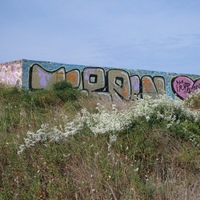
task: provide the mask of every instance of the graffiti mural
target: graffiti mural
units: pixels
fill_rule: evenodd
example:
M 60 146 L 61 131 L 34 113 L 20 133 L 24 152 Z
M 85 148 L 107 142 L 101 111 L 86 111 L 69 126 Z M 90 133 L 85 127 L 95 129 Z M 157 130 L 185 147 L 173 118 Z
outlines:
M 19 86 L 31 90 L 50 88 L 55 83 L 59 81 L 66 80 L 71 83 L 73 87 L 88 95 L 95 95 L 102 99 L 110 101 L 130 101 L 135 99 L 144 98 L 148 95 L 154 98 L 161 94 L 165 94 L 174 98 L 176 96 L 183 100 L 191 93 L 200 88 L 200 75 L 182 75 L 173 73 L 130 69 L 128 70 L 103 67 L 95 67 L 80 65 L 71 65 L 53 62 L 27 60 L 23 59 L 23 60 L 0 64 L 0 82 L 15 86 Z
M 47 71 L 41 66 L 37 64 L 33 64 L 29 71 L 29 89 L 36 89 L 49 88 L 54 83 L 62 80 L 66 80 L 71 83 L 74 87 L 79 88 L 84 92 L 88 94 L 95 94 L 102 98 L 106 98 L 115 101 L 119 101 L 124 100 L 128 101 L 135 98 L 141 97 L 146 94 L 150 95 L 154 97 L 159 94 L 163 94 L 165 91 L 165 81 L 163 77 L 159 76 L 152 77 L 148 75 L 141 78 L 136 75 L 130 75 L 130 73 L 124 70 L 120 69 L 109 69 L 106 71 L 105 69 L 98 67 L 85 67 L 81 73 L 78 69 L 75 69 L 68 71 L 63 67 L 61 67 L 53 71 Z
M 3 83 L 7 84 L 8 85 L 17 86 L 21 86 L 22 84 L 22 67 L 21 62 L 12 62 L 14 63 L 9 63 L 1 64 L 0 67 L 0 82 Z
M 175 94 L 182 99 L 188 98 L 187 97 L 188 95 L 198 89 L 200 89 L 200 78 L 195 80 L 193 80 L 190 78 L 186 76 L 178 76 L 174 78 L 173 77 L 172 84 L 172 88 Z

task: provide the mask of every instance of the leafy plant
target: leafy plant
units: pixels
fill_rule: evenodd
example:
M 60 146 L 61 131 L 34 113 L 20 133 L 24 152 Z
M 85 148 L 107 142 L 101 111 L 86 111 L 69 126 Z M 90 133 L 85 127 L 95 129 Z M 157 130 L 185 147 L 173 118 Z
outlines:
M 78 98 L 78 90 L 72 87 L 72 85 L 68 82 L 64 80 L 65 81 L 62 81 L 58 82 L 53 85 L 53 90 L 58 97 L 64 102 L 77 100 Z

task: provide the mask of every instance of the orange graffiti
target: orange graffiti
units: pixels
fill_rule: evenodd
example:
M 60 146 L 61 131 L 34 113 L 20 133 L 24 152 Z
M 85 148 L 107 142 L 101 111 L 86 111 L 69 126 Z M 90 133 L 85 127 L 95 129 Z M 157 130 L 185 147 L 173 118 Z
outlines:
M 67 75 L 66 79 L 71 83 L 72 83 L 72 84 L 77 82 L 77 77 L 75 71 L 70 71 L 72 72 L 67 73 Z
M 123 87 L 123 89 L 121 91 L 122 96 L 127 97 L 128 97 L 128 91 L 126 87 Z
M 148 92 L 150 88 L 154 87 L 153 86 L 152 83 L 149 79 L 145 78 L 142 80 L 142 81 L 145 93 L 146 92 Z

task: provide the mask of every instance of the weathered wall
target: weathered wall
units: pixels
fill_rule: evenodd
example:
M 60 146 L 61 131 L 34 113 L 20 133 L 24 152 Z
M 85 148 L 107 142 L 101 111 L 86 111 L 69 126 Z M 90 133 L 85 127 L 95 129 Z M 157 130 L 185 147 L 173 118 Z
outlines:
M 59 63 L 26 60 L 18 61 L 0 64 L 0 82 L 11 85 L 18 85 L 31 90 L 36 89 L 49 88 L 54 83 L 63 80 L 69 81 L 73 86 L 82 90 L 82 92 L 89 94 L 95 94 L 102 98 L 115 101 L 126 100 L 128 101 L 137 98 L 143 98 L 144 95 L 150 95 L 155 97 L 159 94 L 166 94 L 173 97 L 176 95 L 182 99 L 186 99 L 187 95 L 200 87 L 200 75 L 195 75 L 187 74 L 187 75 L 163 72 L 140 70 L 134 70 L 116 69 L 104 67 L 92 67 L 80 65 L 71 65 Z
M 18 86 L 22 86 L 22 61 L 13 61 L 15 62 L 11 62 L 0 64 L 0 83 L 4 83 L 8 85 Z
M 91 67 L 80 65 L 69 65 L 60 63 L 46 62 L 31 61 L 27 60 L 23 60 L 23 87 L 30 89 L 35 89 L 48 88 L 54 83 L 61 80 L 66 80 L 70 82 L 75 87 L 80 89 L 84 92 L 89 94 L 94 93 L 103 98 L 116 101 L 124 100 L 128 101 L 135 98 L 141 98 L 145 95 L 150 95 L 154 97 L 159 94 L 165 93 L 170 96 L 174 97 L 176 95 L 182 99 L 186 98 L 188 94 L 197 89 L 200 88 L 200 75 L 185 75 L 172 73 L 152 71 L 142 70 L 131 70 L 96 67 Z

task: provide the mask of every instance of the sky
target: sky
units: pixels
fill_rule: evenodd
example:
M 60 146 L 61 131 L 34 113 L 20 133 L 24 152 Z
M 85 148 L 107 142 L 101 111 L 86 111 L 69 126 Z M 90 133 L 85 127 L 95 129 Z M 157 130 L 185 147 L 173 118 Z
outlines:
M 200 0 L 5 0 L 0 0 L 0 63 L 22 59 L 26 59 L 44 61 L 50 61 L 62 63 L 128 69 L 138 69 L 193 74 L 200 75 Z

